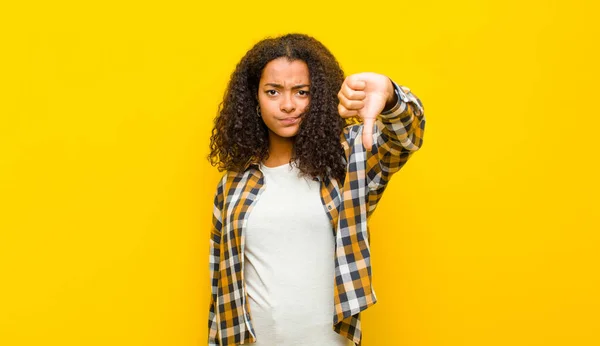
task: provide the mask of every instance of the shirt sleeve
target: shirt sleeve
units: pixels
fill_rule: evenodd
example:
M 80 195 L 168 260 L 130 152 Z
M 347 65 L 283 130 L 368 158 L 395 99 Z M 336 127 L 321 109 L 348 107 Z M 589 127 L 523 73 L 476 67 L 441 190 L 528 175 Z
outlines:
M 424 110 L 421 101 L 407 87 L 401 86 L 392 81 L 398 101 L 391 109 L 383 111 L 377 120 L 373 136 L 373 147 L 367 154 L 367 181 L 370 191 L 376 191 L 383 190 L 389 181 L 392 175 L 403 167 L 414 152 L 422 147 L 425 122 Z
M 216 307 L 216 300 L 218 288 L 218 281 L 220 257 L 220 248 L 222 225 L 222 218 L 221 214 L 223 206 L 224 196 L 224 183 L 226 176 L 220 182 L 215 193 L 213 207 L 212 224 L 209 245 L 209 269 L 211 284 L 211 293 L 208 326 L 208 346 L 216 346 L 220 344 L 219 340 L 217 324 Z

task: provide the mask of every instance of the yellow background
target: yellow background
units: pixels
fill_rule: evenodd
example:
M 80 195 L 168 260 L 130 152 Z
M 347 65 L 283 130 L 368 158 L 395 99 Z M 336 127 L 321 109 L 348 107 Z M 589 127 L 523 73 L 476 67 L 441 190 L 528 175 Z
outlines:
M 363 1 L 334 3 L 308 0 L 293 2 L 178 2 L 60 2 L 4 4 L 0 10 L 0 279 L 0 345 L 167 346 L 205 345 L 208 296 L 208 241 L 212 195 L 220 174 L 206 162 L 211 124 L 230 74 L 245 51 L 262 37 L 293 31 L 311 34 L 324 42 L 338 58 L 347 73 L 374 71 L 384 73 L 413 90 L 423 101 L 428 121 L 423 149 L 396 175 L 372 220 L 374 283 L 379 302 L 364 314 L 364 345 L 447 346 L 600 345 L 600 271 L 598 135 L 598 9 L 582 1 Z

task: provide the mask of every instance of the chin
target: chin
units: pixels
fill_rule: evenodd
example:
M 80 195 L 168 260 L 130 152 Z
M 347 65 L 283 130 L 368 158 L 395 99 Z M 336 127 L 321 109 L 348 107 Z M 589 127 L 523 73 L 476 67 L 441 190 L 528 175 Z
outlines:
M 294 137 L 298 134 L 299 130 L 299 126 L 294 126 L 296 127 L 289 127 L 280 129 L 276 134 L 281 137 L 286 138 L 290 138 Z

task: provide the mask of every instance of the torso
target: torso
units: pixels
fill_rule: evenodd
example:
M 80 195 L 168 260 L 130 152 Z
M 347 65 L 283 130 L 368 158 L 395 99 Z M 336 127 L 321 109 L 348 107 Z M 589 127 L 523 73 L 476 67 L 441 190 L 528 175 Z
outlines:
M 320 193 L 320 182 L 298 176 L 299 170 L 286 165 L 270 168 L 261 166 L 265 181 L 265 189 L 249 214 L 245 237 L 245 256 L 244 273 L 252 321 L 257 339 L 256 346 L 313 345 L 347 346 L 349 341 L 331 329 L 334 311 L 333 293 L 335 264 L 334 260 L 335 240 L 331 224 L 322 204 Z

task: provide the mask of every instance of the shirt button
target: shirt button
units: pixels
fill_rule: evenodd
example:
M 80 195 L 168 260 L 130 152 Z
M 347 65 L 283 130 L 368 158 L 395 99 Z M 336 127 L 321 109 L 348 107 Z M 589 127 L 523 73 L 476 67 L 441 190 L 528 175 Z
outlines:
M 332 206 L 330 204 L 328 207 L 328 210 L 332 210 Z

